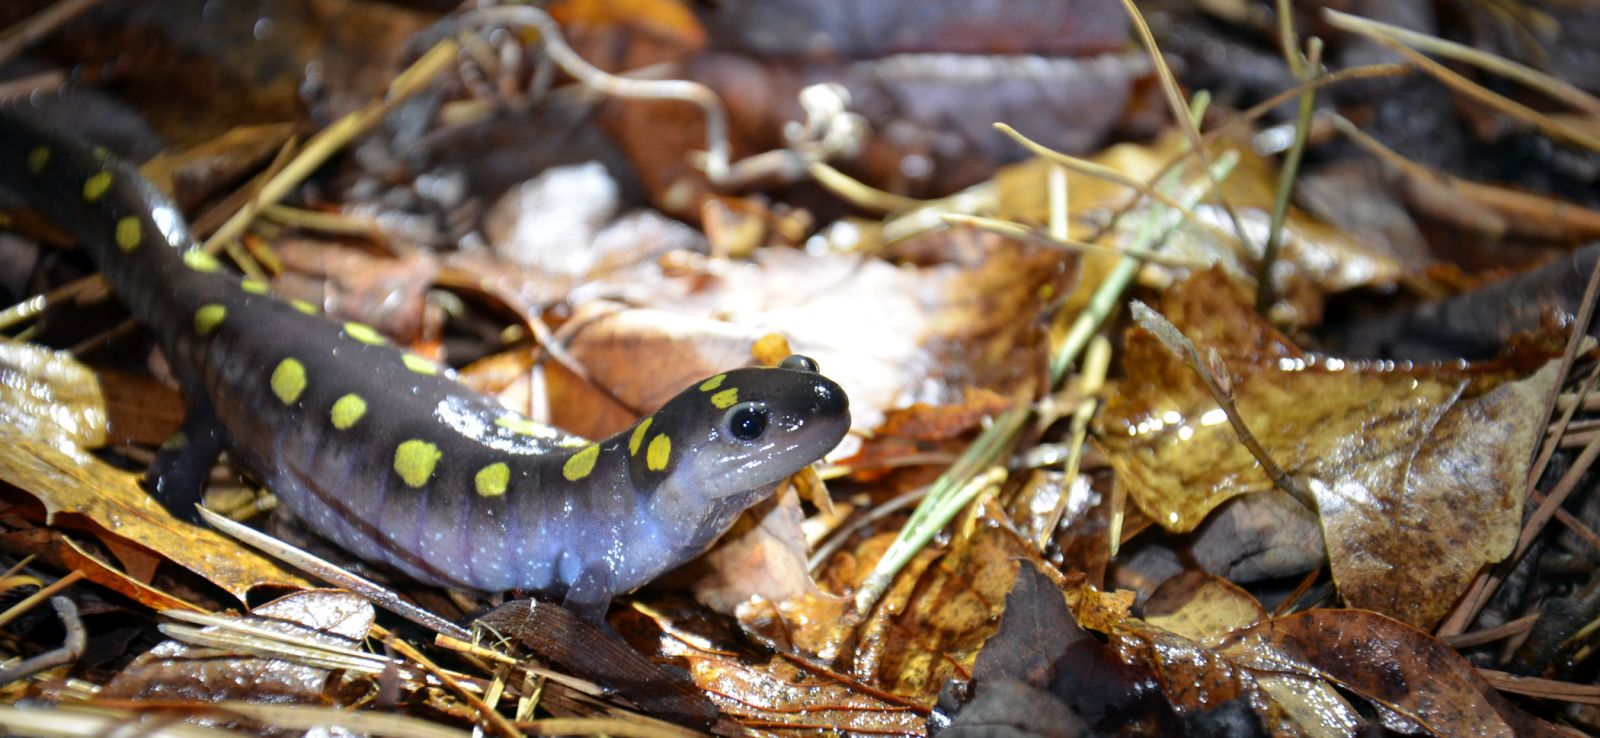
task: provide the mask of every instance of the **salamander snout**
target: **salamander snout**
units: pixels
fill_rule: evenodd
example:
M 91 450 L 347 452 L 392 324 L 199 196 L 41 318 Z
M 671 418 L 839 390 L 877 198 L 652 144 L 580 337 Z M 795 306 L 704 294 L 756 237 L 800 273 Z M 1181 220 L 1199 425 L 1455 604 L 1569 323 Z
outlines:
M 847 395 L 839 385 L 825 377 L 818 375 L 811 385 L 807 406 L 808 412 L 814 416 L 829 417 L 848 416 L 849 410 L 849 404 Z
M 807 415 L 818 418 L 848 418 L 849 408 L 848 397 L 842 388 L 831 380 L 821 375 L 818 363 L 809 357 L 796 354 L 788 357 L 781 362 L 778 368 L 812 375 L 807 381 L 809 393 L 803 407 Z

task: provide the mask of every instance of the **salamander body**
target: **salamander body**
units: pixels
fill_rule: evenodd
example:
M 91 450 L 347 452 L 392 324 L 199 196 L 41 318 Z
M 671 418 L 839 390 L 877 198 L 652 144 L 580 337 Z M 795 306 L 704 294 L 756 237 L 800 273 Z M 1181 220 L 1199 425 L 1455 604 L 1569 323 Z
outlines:
M 10 111 L 0 111 L 0 184 L 75 236 L 98 263 L 120 301 L 153 333 L 180 383 L 188 409 L 181 433 L 160 452 L 150 474 L 157 496 L 180 515 L 192 510 L 211 464 L 224 448 L 313 530 L 363 559 L 393 567 L 422 582 L 478 591 L 526 590 L 560 597 L 590 611 L 701 552 L 747 507 L 770 494 L 779 482 L 831 450 L 848 428 L 847 395 L 806 357 L 792 356 L 779 367 L 737 369 L 699 381 L 627 431 L 594 443 L 539 424 L 459 385 L 449 370 L 392 345 L 368 325 L 328 320 L 311 305 L 274 297 L 265 283 L 240 278 L 194 247 L 180 212 L 133 168 L 99 149 L 43 131 Z

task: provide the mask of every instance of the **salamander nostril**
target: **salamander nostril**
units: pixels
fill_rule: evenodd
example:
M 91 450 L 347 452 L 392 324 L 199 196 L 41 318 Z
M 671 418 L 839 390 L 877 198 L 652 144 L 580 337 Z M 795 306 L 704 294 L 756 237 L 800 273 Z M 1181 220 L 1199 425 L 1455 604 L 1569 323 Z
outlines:
M 828 416 L 838 416 L 848 412 L 848 398 L 842 389 L 832 381 L 818 376 L 818 381 L 812 383 L 812 390 L 808 409 L 814 414 Z

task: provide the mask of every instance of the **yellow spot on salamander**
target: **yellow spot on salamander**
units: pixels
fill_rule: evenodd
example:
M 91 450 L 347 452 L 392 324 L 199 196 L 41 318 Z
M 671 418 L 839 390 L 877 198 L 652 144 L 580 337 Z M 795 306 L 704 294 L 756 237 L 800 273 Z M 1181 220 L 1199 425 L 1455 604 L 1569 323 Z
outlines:
M 226 307 L 220 304 L 207 304 L 198 309 L 194 316 L 194 330 L 197 336 L 207 336 L 216 330 L 222 323 L 226 317 L 227 311 Z
M 82 195 L 86 202 L 93 203 L 97 201 L 104 195 L 111 185 L 113 178 L 111 173 L 107 171 L 100 171 L 88 178 L 84 183 Z
M 386 343 L 384 337 L 373 328 L 361 322 L 346 322 L 343 326 L 345 333 L 355 340 L 369 345 L 380 346 Z
M 240 284 L 240 288 L 247 293 L 259 295 L 265 295 L 269 293 L 270 289 L 267 283 L 257 279 L 251 278 L 244 278 Z
M 366 401 L 357 394 L 351 393 L 342 396 L 333 404 L 330 415 L 331 422 L 335 429 L 345 430 L 356 424 L 364 415 L 367 409 Z
M 433 444 L 417 439 L 410 439 L 399 444 L 396 450 L 394 465 L 395 471 L 407 485 L 413 488 L 419 488 L 427 482 L 434 472 L 438 461 L 442 456 L 442 452 Z
M 494 421 L 495 425 L 519 434 L 532 436 L 543 435 L 544 426 L 531 419 L 513 415 L 504 415 L 499 417 Z
M 204 251 L 197 248 L 186 250 L 182 255 L 183 261 L 189 268 L 197 272 L 208 273 L 214 272 L 220 269 L 220 263 L 212 256 Z
M 588 476 L 592 471 L 596 463 L 600 450 L 597 444 L 591 443 L 569 457 L 562 467 L 563 476 L 570 481 L 578 481 Z
M 30 171 L 35 175 L 41 174 L 47 165 L 51 155 L 51 150 L 45 146 L 37 146 L 31 150 L 27 158 L 27 165 Z
M 699 390 L 703 392 L 710 392 L 716 390 L 722 384 L 726 377 L 726 374 L 720 374 L 706 380 L 699 386 Z
M 174 451 L 186 448 L 188 441 L 184 432 L 180 430 L 175 432 L 162 443 L 160 449 L 166 451 Z
M 653 422 L 653 416 L 646 418 L 636 426 L 630 436 L 629 443 L 629 452 L 630 456 L 637 455 L 642 442 L 648 430 Z
M 475 476 L 475 486 L 479 495 L 485 497 L 494 497 L 504 494 L 507 490 L 510 478 L 510 470 L 507 464 L 503 462 L 496 462 L 481 469 Z
M 727 409 L 738 402 L 738 388 L 730 388 L 711 395 L 711 401 L 713 405 L 719 409 Z
M 404 353 L 401 359 L 406 368 L 415 373 L 432 376 L 437 374 L 439 370 L 438 366 L 432 362 L 420 356 L 409 353 Z
M 298 399 L 305 389 L 306 385 L 306 371 L 304 365 L 294 358 L 286 358 L 281 361 L 274 370 L 270 379 L 270 386 L 275 395 L 285 404 L 292 404 Z
M 308 315 L 317 315 L 319 310 L 316 306 L 309 302 L 299 299 L 291 299 L 290 304 L 297 310 Z
M 127 216 L 118 220 L 114 235 L 115 241 L 121 250 L 125 252 L 133 252 L 141 245 L 143 230 L 140 220 L 134 216 Z
M 670 461 L 671 449 L 671 440 L 664 434 L 657 434 L 651 441 L 647 450 L 647 468 L 652 471 L 661 471 L 665 469 Z

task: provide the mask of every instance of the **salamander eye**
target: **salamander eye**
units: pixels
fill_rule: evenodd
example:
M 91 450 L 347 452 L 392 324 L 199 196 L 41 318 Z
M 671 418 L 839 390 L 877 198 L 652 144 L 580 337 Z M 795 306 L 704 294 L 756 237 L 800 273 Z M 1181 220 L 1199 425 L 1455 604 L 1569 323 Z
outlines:
M 756 403 L 742 403 L 729 410 L 726 416 L 726 425 L 729 433 L 736 438 L 745 441 L 752 441 L 760 437 L 766 429 L 768 424 L 768 413 L 765 407 Z
M 793 370 L 815 373 L 819 372 L 819 367 L 816 361 L 804 355 L 795 354 L 786 358 L 780 363 L 779 368 Z

